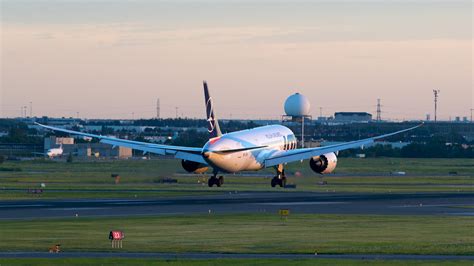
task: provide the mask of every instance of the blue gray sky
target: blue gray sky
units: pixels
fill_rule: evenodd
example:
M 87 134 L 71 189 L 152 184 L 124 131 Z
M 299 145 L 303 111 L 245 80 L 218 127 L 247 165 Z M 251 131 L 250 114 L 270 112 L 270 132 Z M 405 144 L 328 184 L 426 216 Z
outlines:
M 20 116 L 20 108 L 33 102 L 34 115 L 63 116 L 77 116 L 92 118 L 148 118 L 155 116 L 155 100 L 160 97 L 162 117 L 175 117 L 176 107 L 180 116 L 205 117 L 201 80 L 207 80 L 216 103 L 218 115 L 224 118 L 278 118 L 283 112 L 283 104 L 286 97 L 295 92 L 304 93 L 311 102 L 313 116 L 318 116 L 322 106 L 323 115 L 330 115 L 337 111 L 367 111 L 375 114 L 377 97 L 382 99 L 383 117 L 393 119 L 423 119 L 427 113 L 433 113 L 433 88 L 440 88 L 439 113 L 441 119 L 458 116 L 468 116 L 473 104 L 472 1 L 258 1 L 183 1 L 29 0 L 1 0 L 1 116 Z

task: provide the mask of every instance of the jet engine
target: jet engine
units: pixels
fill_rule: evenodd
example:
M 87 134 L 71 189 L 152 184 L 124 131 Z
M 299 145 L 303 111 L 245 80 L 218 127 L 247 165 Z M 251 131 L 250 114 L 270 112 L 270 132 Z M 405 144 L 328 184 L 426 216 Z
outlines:
M 323 155 L 312 157 L 310 160 L 310 166 L 313 171 L 320 174 L 328 174 L 332 172 L 333 172 L 336 167 L 337 163 L 337 157 L 335 153 L 328 153 Z
M 188 172 L 196 173 L 198 174 L 203 173 L 207 171 L 209 167 L 206 165 L 196 162 L 186 160 L 182 160 L 182 167 Z

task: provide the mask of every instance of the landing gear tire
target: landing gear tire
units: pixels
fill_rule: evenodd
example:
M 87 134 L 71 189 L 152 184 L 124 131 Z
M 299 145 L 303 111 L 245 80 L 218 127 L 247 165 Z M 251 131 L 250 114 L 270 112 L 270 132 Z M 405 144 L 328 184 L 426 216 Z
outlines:
M 274 187 L 278 184 L 278 180 L 279 181 L 277 177 L 274 177 L 271 181 L 271 187 Z
M 277 185 L 281 187 L 285 187 L 286 185 L 286 177 L 281 177 L 275 176 L 271 181 L 271 185 L 272 187 L 276 187 Z
M 213 177 L 210 177 L 208 181 L 208 185 L 209 187 L 213 187 L 215 184 L 217 187 L 221 187 L 219 186 L 223 185 L 224 181 L 224 177 L 222 176 L 221 175 L 218 179 L 216 176 L 211 176 Z
M 213 187 L 215 183 L 217 185 L 218 180 L 217 179 L 217 178 L 213 176 L 214 177 L 210 177 L 208 181 L 208 185 L 209 187 Z

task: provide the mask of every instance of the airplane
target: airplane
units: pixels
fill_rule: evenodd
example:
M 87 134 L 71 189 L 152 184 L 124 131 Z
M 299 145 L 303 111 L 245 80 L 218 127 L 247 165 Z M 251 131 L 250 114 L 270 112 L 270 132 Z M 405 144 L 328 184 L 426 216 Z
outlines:
M 208 187 L 218 186 L 224 185 L 224 176 L 216 177 L 220 173 L 234 173 L 244 171 L 255 171 L 271 167 L 275 169 L 276 174 L 271 181 L 271 187 L 279 186 L 283 188 L 286 184 L 286 177 L 284 167 L 287 163 L 299 161 L 308 160 L 310 168 L 315 172 L 321 174 L 327 174 L 333 172 L 337 164 L 337 153 L 342 150 L 362 147 L 372 143 L 377 140 L 412 130 L 421 126 L 422 124 L 399 131 L 370 138 L 315 148 L 297 148 L 297 140 L 294 133 L 288 128 L 282 125 L 269 125 L 223 134 L 220 128 L 218 120 L 214 110 L 213 100 L 209 93 L 207 82 L 203 81 L 203 85 L 208 127 L 210 138 L 203 147 L 189 147 L 155 144 L 128 140 L 76 131 L 44 125 L 36 123 L 44 128 L 74 135 L 99 139 L 101 143 L 126 147 L 141 151 L 161 155 L 170 155 L 182 160 L 182 167 L 189 173 L 203 173 L 212 168 L 212 175 L 208 180 Z
M 46 156 L 50 158 L 51 159 L 55 157 L 59 157 L 59 156 L 63 155 L 64 150 L 63 152 L 62 144 L 61 143 L 59 148 L 52 148 L 48 149 L 45 153 L 41 153 L 35 152 L 32 154 L 36 154 Z

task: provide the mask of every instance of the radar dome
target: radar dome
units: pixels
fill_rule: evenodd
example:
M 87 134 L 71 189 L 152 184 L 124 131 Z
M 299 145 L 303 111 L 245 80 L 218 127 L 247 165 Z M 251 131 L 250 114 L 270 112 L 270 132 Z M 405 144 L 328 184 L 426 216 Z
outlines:
M 291 116 L 305 116 L 309 115 L 310 109 L 310 105 L 309 101 L 304 95 L 297 93 L 295 93 L 287 98 L 285 102 L 284 107 L 286 115 Z

